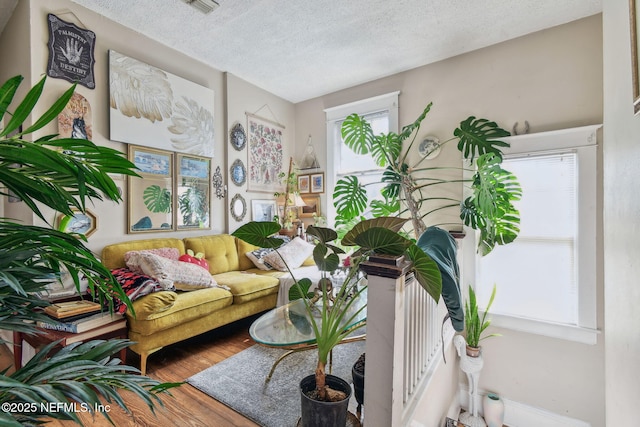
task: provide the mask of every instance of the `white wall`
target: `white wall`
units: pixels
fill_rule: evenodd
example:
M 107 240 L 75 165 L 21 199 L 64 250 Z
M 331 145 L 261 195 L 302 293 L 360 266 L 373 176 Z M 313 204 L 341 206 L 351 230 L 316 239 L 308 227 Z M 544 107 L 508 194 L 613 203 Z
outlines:
M 640 323 L 640 288 L 637 281 L 640 276 L 640 246 L 638 242 L 640 238 L 640 200 L 634 193 L 640 182 L 638 167 L 640 163 L 640 116 L 634 116 L 632 108 L 632 69 L 630 57 L 629 4 L 627 0 L 608 0 L 603 3 L 604 58 L 604 186 L 605 305 L 605 355 L 607 426 L 623 425 L 630 422 L 629 414 L 635 409 L 640 401 L 640 334 L 638 330 Z
M 510 130 L 515 122 L 519 122 L 521 130 L 526 119 L 530 124 L 532 132 L 537 132 L 602 123 L 602 39 L 601 16 L 598 15 L 453 58 L 301 103 L 296 106 L 296 140 L 304 140 L 310 132 L 318 153 L 323 154 L 322 141 L 326 141 L 323 109 L 400 89 L 399 108 L 401 126 L 413 122 L 428 102 L 433 100 L 434 106 L 424 122 L 419 137 L 431 134 L 443 140 L 449 137 L 459 122 L 470 115 L 489 118 Z M 585 345 L 508 330 L 498 330 L 504 336 L 487 341 L 485 347 L 485 365 L 479 387 L 500 393 L 509 399 L 589 422 L 594 426 L 604 426 L 604 348 L 602 335 L 595 346 Z M 460 159 L 456 147 L 450 146 L 435 161 L 450 165 Z M 598 327 L 603 328 L 602 277 L 598 282 Z M 326 157 L 320 159 L 321 165 L 326 168 Z M 295 154 L 301 158 L 303 146 Z

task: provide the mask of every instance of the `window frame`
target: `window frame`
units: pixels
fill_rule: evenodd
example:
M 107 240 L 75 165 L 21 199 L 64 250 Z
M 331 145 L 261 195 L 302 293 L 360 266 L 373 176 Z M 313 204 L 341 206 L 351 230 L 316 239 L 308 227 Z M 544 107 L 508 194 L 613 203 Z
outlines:
M 511 146 L 503 150 L 505 158 L 532 155 L 577 152 L 578 200 L 578 231 L 577 235 L 578 259 L 577 265 L 578 325 L 571 325 L 506 315 L 490 313 L 492 325 L 509 329 L 593 345 L 597 343 L 598 330 L 597 321 L 597 299 L 599 274 L 598 253 L 599 216 L 597 209 L 601 205 L 599 191 L 600 173 L 598 169 L 598 155 L 597 132 L 603 125 L 592 125 L 575 128 L 521 135 L 504 138 Z M 463 248 L 463 283 L 469 283 L 476 289 L 476 260 L 479 256 L 476 252 L 478 232 L 468 228 Z
M 339 145 L 342 139 L 336 139 L 334 130 L 336 123 L 342 121 L 349 115 L 355 113 L 361 116 L 378 112 L 389 111 L 389 132 L 398 132 L 399 123 L 398 114 L 398 98 L 401 91 L 396 91 L 325 109 L 324 110 L 326 116 L 327 160 L 327 172 L 326 176 L 327 192 L 327 203 L 326 216 L 328 224 L 335 223 L 336 213 L 333 203 L 333 190 L 337 181 L 336 160 L 336 153 L 339 153 Z

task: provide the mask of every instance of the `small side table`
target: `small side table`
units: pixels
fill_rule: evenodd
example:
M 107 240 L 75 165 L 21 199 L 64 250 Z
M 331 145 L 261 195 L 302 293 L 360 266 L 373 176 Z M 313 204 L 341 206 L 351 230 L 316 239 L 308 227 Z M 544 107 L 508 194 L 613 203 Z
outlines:
M 13 334 L 14 366 L 16 370 L 22 368 L 22 344 L 24 340 L 33 347 L 37 348 L 58 340 L 62 340 L 59 344 L 60 348 L 66 346 L 66 338 L 76 334 L 39 328 L 42 334 L 30 335 L 14 330 Z M 128 333 L 126 322 L 123 322 L 123 327 L 87 338 L 87 340 L 99 339 L 104 340 L 115 338 L 120 338 L 127 339 Z M 126 347 L 119 351 L 120 359 L 123 363 L 126 359 Z

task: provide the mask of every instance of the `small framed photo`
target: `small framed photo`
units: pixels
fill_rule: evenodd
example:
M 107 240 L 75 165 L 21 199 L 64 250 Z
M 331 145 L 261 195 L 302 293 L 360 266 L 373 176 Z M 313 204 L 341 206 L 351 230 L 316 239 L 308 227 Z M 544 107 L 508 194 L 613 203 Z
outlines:
M 306 194 L 310 193 L 310 176 L 308 175 L 299 175 L 298 178 L 298 190 L 300 194 Z
M 273 221 L 276 214 L 276 200 L 252 200 L 252 221 Z
M 315 173 L 310 175 L 310 193 L 324 193 L 324 172 L 319 172 L 321 173 Z
M 302 196 L 302 200 L 305 202 L 305 206 L 300 207 L 299 213 L 299 217 L 304 218 L 310 218 L 314 216 L 314 214 L 319 217 L 320 213 L 320 196 Z
M 73 209 L 74 214 L 71 216 L 60 214 L 57 219 L 59 229 L 64 232 L 82 235 L 88 237 L 97 230 L 97 224 L 98 220 L 96 215 L 88 209 L 83 212 L 76 209 Z

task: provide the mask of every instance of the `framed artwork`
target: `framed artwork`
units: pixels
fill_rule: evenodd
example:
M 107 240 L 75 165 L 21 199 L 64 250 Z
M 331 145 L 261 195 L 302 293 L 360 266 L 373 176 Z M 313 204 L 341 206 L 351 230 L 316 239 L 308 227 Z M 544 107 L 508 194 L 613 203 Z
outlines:
M 98 226 L 98 220 L 96 215 L 88 209 L 83 212 L 76 209 L 73 209 L 74 214 L 71 216 L 60 214 L 57 219 L 58 228 L 67 233 L 72 233 L 82 235 L 88 237 L 96 231 Z
M 244 198 L 239 194 L 235 194 L 231 201 L 230 206 L 230 212 L 232 217 L 235 221 L 239 222 L 243 221 L 246 214 L 247 208 L 246 202 Z
M 77 92 L 74 92 L 71 98 L 63 110 L 58 116 L 58 133 L 61 138 L 84 139 L 92 140 L 92 116 L 91 107 L 86 98 Z
M 240 151 L 245 147 L 247 138 L 245 131 L 243 127 L 240 123 L 236 123 L 232 128 L 230 132 L 230 142 L 232 146 L 235 150 Z
M 310 175 L 310 192 L 313 193 L 324 193 L 324 172 L 319 172 L 321 173 L 315 173 Z
M 640 112 L 640 64 L 638 58 L 640 47 L 639 41 L 640 25 L 639 19 L 640 15 L 640 0 L 630 0 L 630 19 L 631 41 L 632 76 L 633 82 L 633 99 L 634 113 L 637 114 Z
M 121 142 L 194 155 L 213 157 L 214 153 L 214 92 L 210 89 L 164 71 L 110 49 L 109 55 L 110 125 L 110 139 Z
M 310 176 L 308 175 L 299 175 L 298 178 L 298 190 L 300 194 L 306 194 L 310 193 Z
M 306 205 L 299 208 L 299 217 L 304 218 L 308 218 L 313 217 L 314 214 L 318 216 L 321 215 L 320 210 L 320 196 L 301 196 Z
M 268 192 L 273 193 L 281 190 L 282 186 L 278 176 L 282 171 L 283 167 L 283 134 L 284 126 L 247 113 L 248 129 L 248 191 Z
M 173 210 L 174 185 L 173 176 L 173 168 L 174 156 L 172 152 L 129 145 L 129 160 L 133 162 L 138 169 L 139 177 L 128 177 L 129 186 L 128 197 L 128 233 L 159 231 L 174 231 Z
M 240 186 L 244 185 L 246 181 L 246 169 L 243 162 L 239 159 L 236 159 L 233 163 L 230 169 L 231 180 L 235 185 Z
M 94 68 L 95 60 L 94 53 L 96 37 L 94 32 L 79 27 L 74 24 L 62 20 L 53 14 L 48 14 L 48 23 L 49 37 L 48 46 L 49 54 L 47 68 L 47 75 L 54 78 L 60 78 L 73 83 L 78 83 L 90 89 L 95 89 Z
M 184 154 L 177 154 L 177 206 L 178 206 L 176 222 L 178 230 L 185 229 L 210 229 L 210 208 L 211 204 L 210 199 L 211 190 L 210 186 L 211 168 L 211 159 L 209 158 Z
M 276 214 L 276 200 L 252 200 L 252 221 L 273 221 Z

